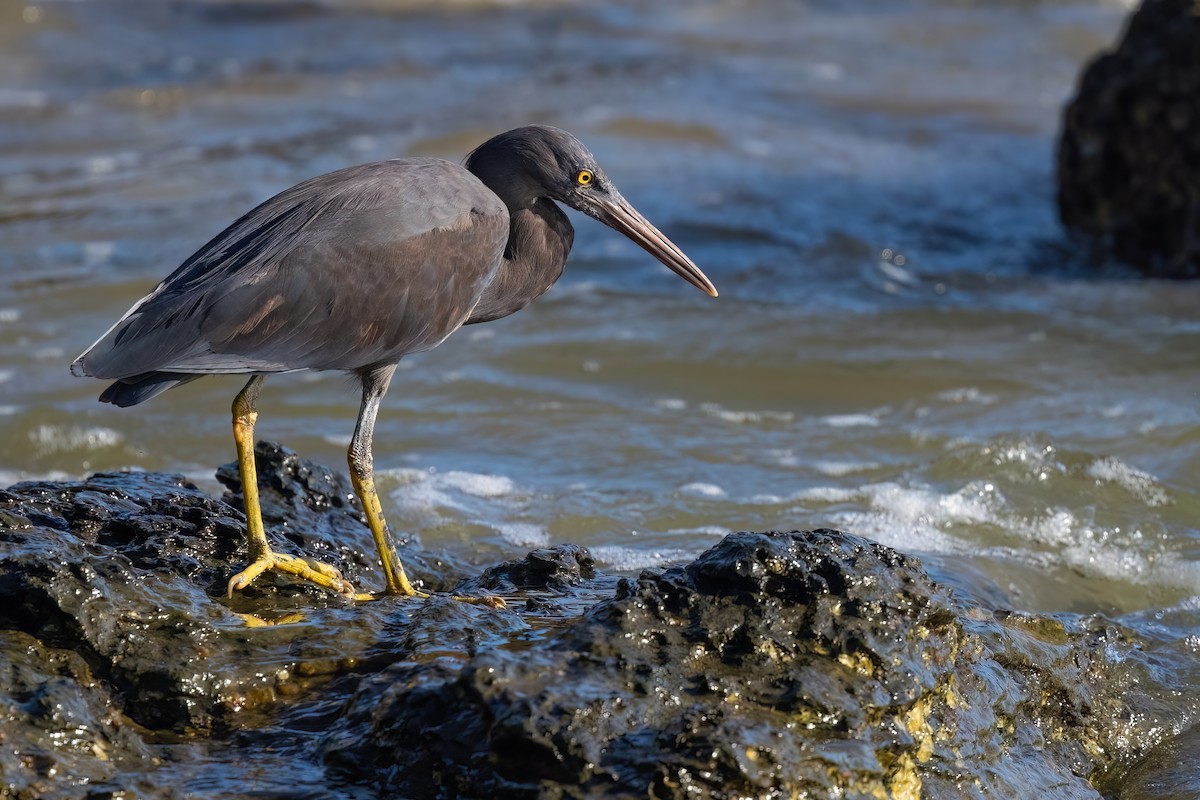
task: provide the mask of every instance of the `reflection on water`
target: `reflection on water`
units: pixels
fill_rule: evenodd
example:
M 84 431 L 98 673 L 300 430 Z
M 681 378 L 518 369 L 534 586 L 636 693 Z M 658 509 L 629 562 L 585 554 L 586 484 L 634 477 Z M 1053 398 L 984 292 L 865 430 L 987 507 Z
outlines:
M 1088 275 L 1053 218 L 1052 150 L 1057 116 L 1082 61 L 1113 38 L 1125 8 L 1104 2 L 973 4 L 920 0 L 863 12 L 831 4 L 763 1 L 690 3 L 337 3 L 7 4 L 0 17 L 0 443 L 0 480 L 124 467 L 181 471 L 211 485 L 213 467 L 232 458 L 227 408 L 240 380 L 212 377 L 125 412 L 95 403 L 101 384 L 72 379 L 65 366 L 135 300 L 217 230 L 255 203 L 302 178 L 348 164 L 400 155 L 459 157 L 495 131 L 534 120 L 568 127 L 587 142 L 630 199 L 691 254 L 723 292 L 716 302 L 700 296 L 613 232 L 582 219 L 567 276 L 549 296 L 516 317 L 459 333 L 437 351 L 402 362 L 377 430 L 376 459 L 394 523 L 433 544 L 491 557 L 564 540 L 588 545 L 610 569 L 630 569 L 691 556 L 731 529 L 840 526 L 926 556 L 939 577 L 976 596 L 1035 610 L 1127 612 L 1185 602 L 1200 591 L 1197 534 L 1200 461 L 1199 286 Z M 270 380 L 258 432 L 329 464 L 342 464 L 358 400 L 342 376 L 301 374 Z

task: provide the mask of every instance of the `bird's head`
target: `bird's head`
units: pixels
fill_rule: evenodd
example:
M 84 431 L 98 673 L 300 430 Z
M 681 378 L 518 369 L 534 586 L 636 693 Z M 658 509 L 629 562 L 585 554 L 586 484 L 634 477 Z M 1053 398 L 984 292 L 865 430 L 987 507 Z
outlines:
M 532 125 L 507 131 L 492 138 L 473 151 L 467 158 L 466 166 L 494 190 L 502 186 L 509 197 L 534 199 L 543 197 L 561 202 L 624 234 L 685 280 L 713 297 L 717 296 L 717 290 L 700 269 L 674 244 L 625 200 L 585 146 L 570 133 L 550 126 Z

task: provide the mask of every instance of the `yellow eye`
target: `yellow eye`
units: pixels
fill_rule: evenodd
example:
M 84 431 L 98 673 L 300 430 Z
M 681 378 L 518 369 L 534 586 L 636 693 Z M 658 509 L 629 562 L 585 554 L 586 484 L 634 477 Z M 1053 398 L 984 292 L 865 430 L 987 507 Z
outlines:
M 588 186 L 594 181 L 594 175 L 590 170 L 584 169 L 578 172 L 575 178 L 577 185 L 582 186 Z

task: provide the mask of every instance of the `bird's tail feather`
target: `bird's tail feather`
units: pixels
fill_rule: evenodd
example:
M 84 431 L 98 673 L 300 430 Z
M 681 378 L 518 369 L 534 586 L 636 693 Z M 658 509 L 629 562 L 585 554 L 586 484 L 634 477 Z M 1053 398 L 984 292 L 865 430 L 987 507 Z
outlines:
M 99 397 L 100 401 L 114 404 L 119 407 L 126 407 L 136 405 L 179 385 L 192 381 L 202 376 L 197 374 L 162 372 L 149 372 L 116 381 L 107 387 Z

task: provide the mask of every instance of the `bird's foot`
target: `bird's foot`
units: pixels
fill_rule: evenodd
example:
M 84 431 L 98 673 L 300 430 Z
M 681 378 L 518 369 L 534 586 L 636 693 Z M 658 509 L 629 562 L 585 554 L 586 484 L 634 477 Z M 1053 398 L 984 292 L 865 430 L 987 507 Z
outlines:
M 379 600 L 394 597 L 425 599 L 432 598 L 432 594 L 413 589 L 412 593 L 383 591 L 372 593 L 357 593 L 353 595 L 353 600 L 362 602 Z M 457 601 L 486 606 L 495 609 L 507 608 L 507 603 L 499 596 L 469 596 L 451 595 L 452 599 Z
M 502 597 L 489 595 L 481 596 L 468 596 L 452 595 L 453 599 L 463 602 L 481 605 L 494 609 L 502 609 L 507 608 L 507 604 Z
M 284 554 L 268 551 L 230 579 L 227 589 L 227 596 L 232 597 L 234 592 L 244 589 L 265 571 L 273 570 L 298 577 L 346 597 L 358 599 L 359 595 L 355 592 L 354 588 L 335 567 L 321 562 Z
M 427 599 L 432 595 L 415 589 L 410 592 L 399 591 L 395 592 L 386 590 L 375 592 L 358 592 L 353 595 L 353 600 L 361 602 L 365 602 L 385 599 L 394 597 L 405 598 Z

